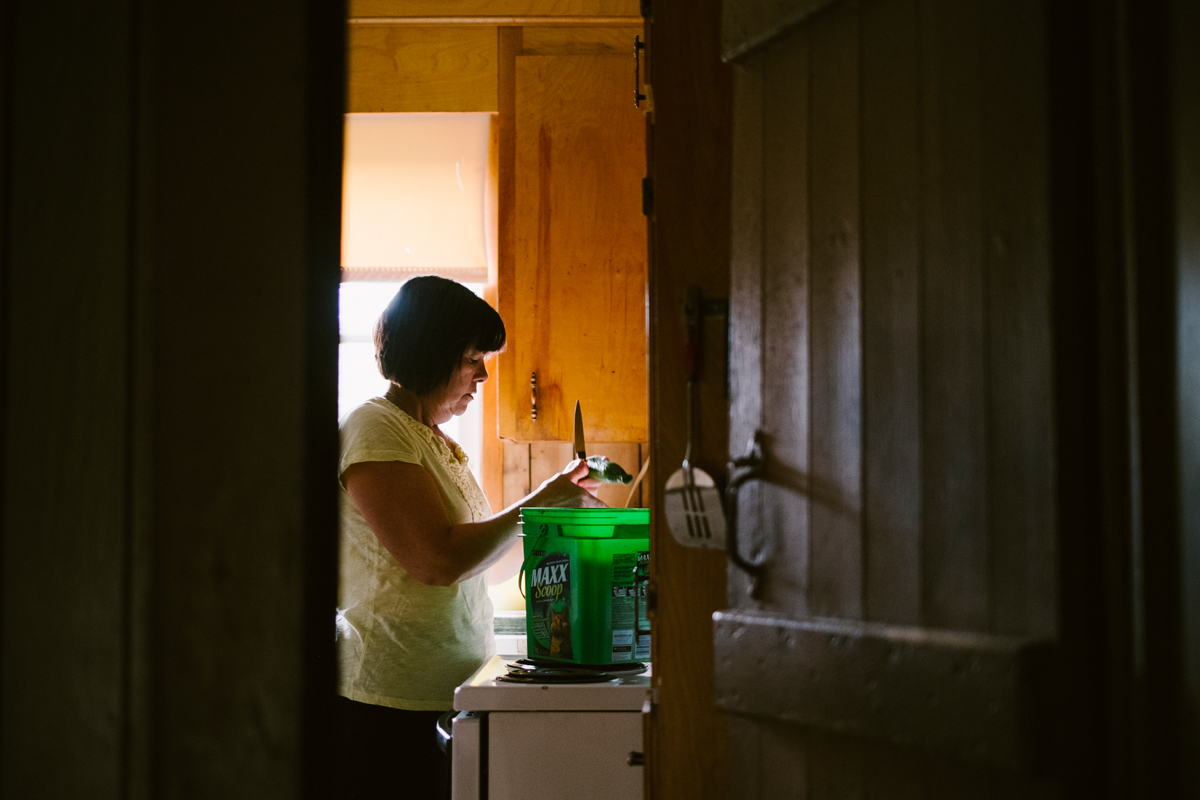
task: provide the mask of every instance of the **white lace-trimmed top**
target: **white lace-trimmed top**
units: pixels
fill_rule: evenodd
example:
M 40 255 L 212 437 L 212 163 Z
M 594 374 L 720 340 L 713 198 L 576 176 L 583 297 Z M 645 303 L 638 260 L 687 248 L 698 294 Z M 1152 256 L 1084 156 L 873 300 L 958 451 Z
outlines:
M 376 538 L 342 483 L 341 492 L 339 592 L 337 614 L 338 692 L 352 700 L 411 710 L 452 709 L 453 690 L 495 652 L 492 606 L 486 591 L 486 574 L 446 587 L 427 586 L 412 578 Z M 384 398 L 374 398 L 355 409 L 342 421 L 339 483 L 350 464 L 369 461 L 398 461 L 420 465 L 434 478 L 450 524 L 478 521 L 492 514 L 486 498 L 467 466 L 468 459 L 459 447 L 451 450 L 442 438 Z

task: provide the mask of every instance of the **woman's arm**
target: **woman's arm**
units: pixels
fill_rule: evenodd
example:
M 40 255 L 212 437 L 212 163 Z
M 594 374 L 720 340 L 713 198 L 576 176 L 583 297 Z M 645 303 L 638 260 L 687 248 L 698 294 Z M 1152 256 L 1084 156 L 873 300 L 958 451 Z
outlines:
M 526 506 L 551 507 L 604 507 L 589 491 L 588 465 L 576 459 L 562 472 L 543 483 L 539 489 L 501 512 L 479 522 L 450 525 L 437 488 L 430 474 L 422 466 L 401 462 L 359 462 L 348 467 L 343 474 L 344 485 L 367 522 L 382 544 L 415 579 L 429 585 L 448 586 L 482 572 L 505 555 L 515 537 L 520 509 Z

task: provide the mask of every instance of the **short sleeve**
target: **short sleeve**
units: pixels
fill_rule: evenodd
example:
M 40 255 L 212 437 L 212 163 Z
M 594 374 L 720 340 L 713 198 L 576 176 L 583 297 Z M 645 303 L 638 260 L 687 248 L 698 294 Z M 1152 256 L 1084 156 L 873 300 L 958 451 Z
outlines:
M 371 461 L 396 461 L 415 464 L 421 463 L 417 444 L 408 430 L 378 405 L 368 402 L 350 413 L 341 427 L 341 457 L 338 474 L 340 483 L 347 468 L 355 463 Z

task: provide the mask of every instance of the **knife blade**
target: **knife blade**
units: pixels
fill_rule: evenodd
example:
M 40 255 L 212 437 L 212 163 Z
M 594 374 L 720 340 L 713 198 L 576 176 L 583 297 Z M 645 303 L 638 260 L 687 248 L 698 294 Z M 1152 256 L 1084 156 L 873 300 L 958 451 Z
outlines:
M 580 403 L 578 399 L 575 408 L 574 435 L 574 448 L 577 459 L 586 459 L 583 426 Z

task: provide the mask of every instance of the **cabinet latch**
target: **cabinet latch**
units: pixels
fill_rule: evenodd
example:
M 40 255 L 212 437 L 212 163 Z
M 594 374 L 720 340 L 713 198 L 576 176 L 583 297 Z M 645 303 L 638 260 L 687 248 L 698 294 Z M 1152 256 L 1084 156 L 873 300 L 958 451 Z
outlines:
M 642 93 L 640 89 L 641 81 L 641 51 L 647 47 L 645 43 L 641 41 L 640 36 L 635 36 L 634 50 L 635 62 L 635 75 L 634 90 L 635 108 L 640 108 L 642 101 L 647 99 L 646 94 Z
M 530 387 L 531 385 L 531 421 L 537 421 L 537 382 L 536 371 L 531 373 Z

